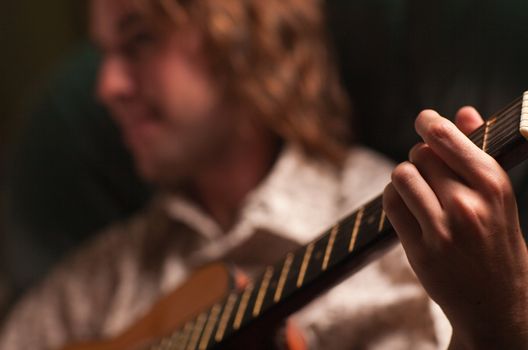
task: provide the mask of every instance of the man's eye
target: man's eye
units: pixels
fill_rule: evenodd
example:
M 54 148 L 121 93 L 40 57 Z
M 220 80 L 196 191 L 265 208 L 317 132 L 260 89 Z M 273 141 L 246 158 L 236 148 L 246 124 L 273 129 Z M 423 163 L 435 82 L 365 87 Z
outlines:
M 155 39 L 151 33 L 147 32 L 139 32 L 126 41 L 123 46 L 123 50 L 126 55 L 132 58 L 136 58 L 145 51 L 148 47 L 154 43 Z

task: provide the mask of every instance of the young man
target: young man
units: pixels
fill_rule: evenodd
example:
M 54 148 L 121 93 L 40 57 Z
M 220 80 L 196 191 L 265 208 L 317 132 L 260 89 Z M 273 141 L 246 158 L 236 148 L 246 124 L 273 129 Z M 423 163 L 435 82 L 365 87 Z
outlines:
M 141 175 L 159 188 L 159 195 L 143 213 L 111 228 L 62 265 L 15 308 L 0 338 L 0 348 L 56 348 L 73 341 L 116 336 L 140 316 L 162 295 L 180 285 L 192 269 L 217 259 L 233 262 L 251 277 L 299 245 L 310 241 L 333 222 L 374 195 L 389 181 L 390 164 L 372 152 L 345 144 L 345 104 L 323 40 L 321 14 L 316 1 L 297 0 L 164 1 L 92 0 L 92 37 L 103 53 L 97 94 L 113 114 Z M 505 347 L 520 348 L 526 344 L 528 258 L 518 225 L 514 199 L 505 173 L 448 121 L 427 110 L 418 117 L 416 128 L 426 143 L 416 146 L 410 153 L 411 162 L 400 165 L 393 173 L 393 183 L 384 190 L 387 215 L 398 231 L 413 268 L 430 295 L 440 304 L 454 328 L 451 345 L 455 348 Z M 361 348 L 443 348 L 451 337 L 444 318 L 420 286 L 406 262 L 401 247 L 397 247 L 292 317 L 311 347 L 324 349 Z M 459 112 L 459 126 L 466 134 L 481 122 L 475 110 L 465 108 Z

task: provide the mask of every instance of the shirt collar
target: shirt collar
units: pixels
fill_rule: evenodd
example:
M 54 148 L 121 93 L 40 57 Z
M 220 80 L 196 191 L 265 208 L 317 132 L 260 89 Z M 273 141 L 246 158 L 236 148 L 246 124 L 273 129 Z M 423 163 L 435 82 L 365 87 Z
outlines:
M 323 229 L 331 223 L 331 219 L 335 217 L 339 203 L 339 176 L 337 171 L 329 164 L 308 156 L 297 146 L 289 144 L 284 147 L 270 172 L 258 186 L 248 194 L 242 206 L 238 220 L 229 232 L 224 232 L 215 221 L 195 204 L 180 195 L 164 195 L 162 205 L 171 220 L 181 221 L 209 240 L 216 240 L 232 236 L 246 236 L 256 229 L 263 229 L 303 243 L 312 239 Z

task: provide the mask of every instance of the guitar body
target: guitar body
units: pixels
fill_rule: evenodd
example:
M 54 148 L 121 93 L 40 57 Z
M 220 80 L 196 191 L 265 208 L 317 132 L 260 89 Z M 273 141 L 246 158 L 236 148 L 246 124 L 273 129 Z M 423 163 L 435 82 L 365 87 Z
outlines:
M 143 349 L 184 326 L 186 322 L 195 318 L 202 312 L 207 310 L 227 296 L 234 287 L 241 289 L 247 284 L 247 279 L 240 275 L 236 275 L 224 264 L 216 263 L 197 270 L 182 286 L 160 299 L 144 316 L 118 336 L 112 339 L 79 343 L 67 346 L 62 350 L 130 350 Z M 276 334 L 279 328 L 278 326 L 267 326 L 260 329 L 244 333 L 227 347 L 234 350 L 243 349 L 269 349 L 276 348 Z M 306 350 L 302 335 L 291 323 L 287 323 L 284 329 L 284 341 L 288 350 Z

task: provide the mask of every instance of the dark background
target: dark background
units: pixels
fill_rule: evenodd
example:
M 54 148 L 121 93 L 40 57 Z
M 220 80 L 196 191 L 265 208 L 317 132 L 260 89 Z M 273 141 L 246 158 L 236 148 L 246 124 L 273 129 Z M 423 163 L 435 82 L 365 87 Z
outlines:
M 68 0 L 39 1 L 35 0 L 3 1 L 0 13 L 0 45 L 1 49 L 0 60 L 0 198 L 4 197 L 5 189 L 4 185 L 5 163 L 7 148 L 16 137 L 19 127 L 23 123 L 24 115 L 31 107 L 48 77 L 61 61 L 74 51 L 79 42 L 86 36 L 85 2 L 81 0 L 72 1 Z M 7 296 L 7 285 L 3 264 L 0 264 L 0 315 L 3 303 Z M 4 201 L 0 201 L 0 210 L 5 205 Z M 5 234 L 0 230 L 0 235 Z
M 38 87 L 49 73 L 66 54 L 72 51 L 80 40 L 86 36 L 85 2 L 81 0 L 74 1 L 62 0 L 45 1 L 29 0 L 3 2 L 0 14 L 0 43 L 2 50 L 0 57 L 0 105 L 2 109 L 0 123 L 0 141 L 4 147 L 5 142 L 14 121 L 14 116 L 20 114 L 22 109 L 27 106 L 33 95 L 38 92 Z
M 413 131 L 414 118 L 422 108 L 436 108 L 445 116 L 453 116 L 458 107 L 472 103 L 488 116 L 528 88 L 528 70 L 524 67 L 528 59 L 528 29 L 528 2 L 516 0 L 491 1 L 459 0 L 328 0 L 329 27 L 343 74 L 343 81 L 351 95 L 354 114 L 353 126 L 359 131 L 359 140 L 397 160 L 404 159 L 409 148 L 417 139 Z M 6 159 L 10 147 L 39 102 L 49 84 L 57 75 L 75 77 L 75 64 L 85 64 L 78 57 L 92 54 L 86 44 L 86 1 L 57 0 L 53 1 L 19 0 L 3 3 L 0 13 L 0 107 L 0 198 L 4 198 L 8 189 L 5 181 L 6 167 L 11 172 L 14 162 Z M 113 219 L 128 214 L 137 208 L 146 197 L 144 193 L 130 197 L 123 195 L 140 186 L 132 180 L 125 186 L 105 179 L 104 184 L 119 189 L 120 202 L 109 209 L 92 204 L 92 209 L 102 211 L 98 219 L 88 222 L 73 213 L 69 218 L 72 225 L 78 223 L 80 231 L 70 230 L 72 239 L 51 250 L 51 255 L 38 261 L 30 251 L 17 250 L 5 241 L 0 253 L 0 260 L 9 253 L 17 256 L 16 264 L 21 270 L 0 262 L 0 309 L 10 295 L 16 295 L 36 280 L 41 273 L 67 250 Z M 522 211 L 528 199 L 524 186 L 525 169 L 521 168 L 511 175 L 515 180 Z M 124 170 L 129 165 L 118 156 L 96 163 L 101 169 L 121 163 Z M 42 178 L 39 167 L 30 171 L 21 171 L 18 176 Z M 37 225 L 33 229 L 42 231 L 41 239 L 46 243 L 58 241 L 52 236 L 47 236 L 46 229 Z M 34 201 L 33 206 L 42 209 L 43 214 L 55 207 Z M 73 198 L 60 198 L 63 206 L 75 208 Z M 83 127 L 84 143 L 90 143 L 88 129 Z M 107 127 L 108 145 L 116 134 Z M 92 93 L 85 89 L 83 98 L 89 99 Z M 3 228 L 0 224 L 0 235 L 8 236 Z M 87 203 L 78 212 L 85 214 Z M 115 174 L 121 174 L 119 169 L 112 168 Z M 66 180 L 57 186 L 68 184 Z M 26 200 L 32 197 L 29 191 Z M 3 199 L 0 206 L 6 206 Z

